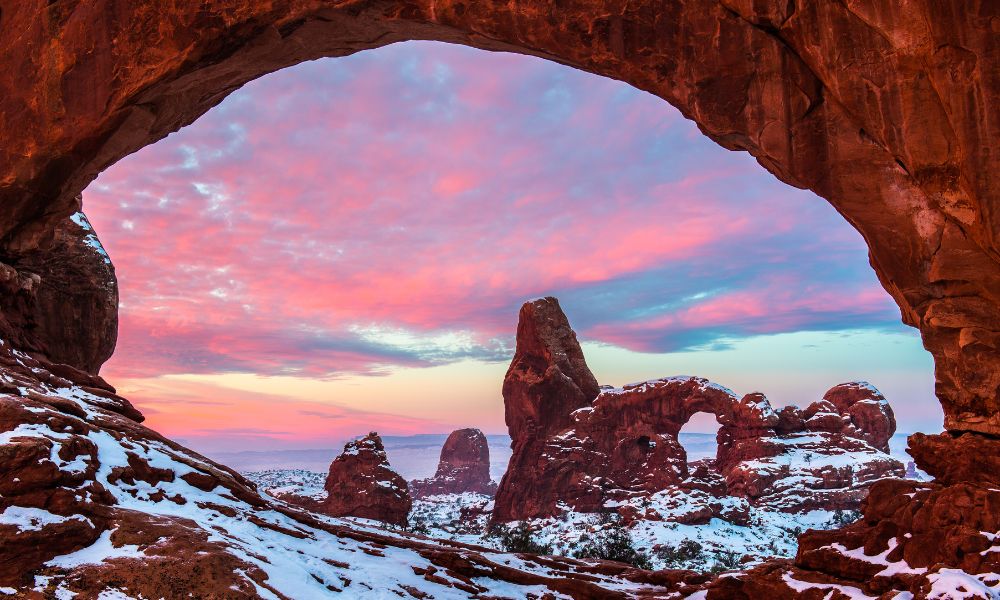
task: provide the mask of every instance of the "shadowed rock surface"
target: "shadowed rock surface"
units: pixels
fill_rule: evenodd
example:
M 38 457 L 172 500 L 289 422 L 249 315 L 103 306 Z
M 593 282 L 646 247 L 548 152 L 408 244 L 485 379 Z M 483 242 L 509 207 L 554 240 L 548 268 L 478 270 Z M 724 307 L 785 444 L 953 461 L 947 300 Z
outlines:
M 443 445 L 435 475 L 431 478 L 409 482 L 413 498 L 420 498 L 433 495 L 471 493 L 490 495 L 495 493 L 497 485 L 490 478 L 490 456 L 487 438 L 480 430 L 473 428 L 454 430 L 448 437 Z

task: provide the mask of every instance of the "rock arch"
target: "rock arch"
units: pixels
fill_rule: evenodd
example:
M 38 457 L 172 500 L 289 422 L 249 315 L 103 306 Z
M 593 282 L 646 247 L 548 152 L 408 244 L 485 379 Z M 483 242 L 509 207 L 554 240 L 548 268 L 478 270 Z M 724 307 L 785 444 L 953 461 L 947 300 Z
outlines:
M 429 39 L 534 55 L 623 81 L 667 100 L 723 147 L 751 152 L 762 166 L 790 185 L 810 189 L 829 201 L 864 236 L 879 280 L 900 306 L 903 322 L 919 328 L 936 364 L 937 389 L 948 430 L 1000 434 L 1000 267 L 1000 212 L 993 207 L 1000 176 L 1000 153 L 994 152 L 1000 126 L 994 107 L 1000 88 L 997 60 L 1000 6 L 985 0 L 841 3 L 751 2 L 744 0 L 582 0 L 578 2 L 467 2 L 462 0 L 218 1 L 213 3 L 2 0 L 0 10 L 0 259 L 17 270 L 27 254 L 51 246 L 53 233 L 78 206 L 77 196 L 103 168 L 189 123 L 242 84 L 261 75 L 305 60 L 348 54 L 405 40 Z M 75 363 L 93 373 L 108 343 Z
M 79 274 L 72 255 L 89 233 L 66 229 L 85 186 L 114 161 L 188 124 L 248 80 L 304 60 L 343 55 L 404 40 L 427 39 L 534 55 L 628 83 L 667 100 L 724 148 L 749 151 L 762 166 L 789 185 L 810 189 L 830 202 L 862 235 L 870 248 L 870 262 L 907 324 L 918 328 L 935 361 L 936 388 L 951 435 L 911 437 L 911 450 L 921 466 L 939 478 L 933 484 L 892 481 L 876 483 L 866 505 L 866 519 L 845 531 L 805 533 L 794 567 L 766 565 L 747 576 L 716 579 L 709 597 L 789 597 L 789 575 L 818 572 L 876 594 L 923 585 L 882 577 L 831 549 L 833 542 L 885 551 L 887 530 L 900 532 L 892 559 L 902 556 L 915 568 L 949 565 L 973 573 L 996 573 L 997 561 L 988 550 L 996 527 L 996 461 L 1000 423 L 1000 212 L 994 207 L 1000 183 L 1000 119 L 995 111 L 1000 95 L 1000 5 L 989 0 L 875 0 L 848 2 L 788 2 L 776 0 L 531 0 L 508 2 L 453 0 L 216 0 L 212 2 L 77 0 L 0 0 L 0 282 L 0 336 L 34 356 L 4 357 L 3 370 L 30 384 L 43 374 L 55 388 L 73 381 L 93 391 L 84 404 L 106 407 L 138 420 L 141 416 L 95 375 L 113 347 L 116 323 L 113 272 L 91 260 L 86 266 L 92 286 L 74 284 L 87 327 L 57 327 L 65 308 L 52 304 L 52 291 Z M 37 418 L 20 404 L 45 401 L 59 411 L 85 411 L 74 401 L 29 390 L 29 400 L 16 400 L 17 386 L 5 383 L 5 429 Z M 568 405 L 598 393 L 595 381 L 579 375 L 560 385 Z M 154 435 L 140 426 L 104 416 L 94 426 L 121 429 L 138 438 Z M 254 504 L 264 502 L 237 479 L 213 466 L 207 468 Z M 578 578 L 556 581 L 553 589 L 594 593 Z M 0 574 L 13 582 L 47 558 L 29 557 L 28 567 Z M 90 505 L 72 508 L 99 521 Z
M 776 412 L 764 394 L 753 392 L 738 398 L 731 390 L 700 377 L 676 376 L 596 390 L 590 385 L 594 378 L 585 361 L 582 350 L 556 298 L 548 297 L 524 303 L 519 315 L 517 347 L 503 387 L 506 415 L 513 451 L 508 469 L 500 483 L 491 520 L 500 522 L 557 516 L 568 507 L 581 512 L 603 512 L 636 497 L 649 497 L 666 490 L 693 489 L 709 491 L 718 496 L 736 496 L 788 511 L 808 510 L 824 504 L 809 495 L 821 496 L 835 488 L 839 490 L 824 505 L 857 503 L 872 479 L 903 474 L 903 465 L 888 455 L 888 440 L 896 429 L 892 409 L 879 391 L 865 381 L 838 385 L 804 409 L 789 405 Z M 719 423 L 717 455 L 711 477 L 691 477 L 686 451 L 678 440 L 681 428 L 698 412 L 711 412 Z M 855 463 L 841 474 L 790 464 L 799 456 L 813 453 L 843 456 Z M 787 483 L 803 477 L 821 480 L 819 490 L 796 485 L 792 494 Z M 791 467 L 803 471 L 792 475 Z

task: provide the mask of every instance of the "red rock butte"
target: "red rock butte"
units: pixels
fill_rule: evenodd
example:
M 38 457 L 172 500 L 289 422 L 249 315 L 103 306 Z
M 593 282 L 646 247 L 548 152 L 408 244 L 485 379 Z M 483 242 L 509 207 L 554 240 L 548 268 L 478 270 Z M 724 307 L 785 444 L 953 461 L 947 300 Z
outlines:
M 7 438 L 3 502 L 89 515 L 90 526 L 75 518 L 76 536 L 43 536 L 66 550 L 83 548 L 117 522 L 117 536 L 155 535 L 151 520 L 111 505 L 171 500 L 162 490 L 181 485 L 175 475 L 117 454 L 100 455 L 124 470 L 112 477 L 103 470 L 64 471 L 35 459 L 59 448 L 65 461 L 83 452 L 98 456 L 92 440 L 160 440 L 136 422 L 142 416 L 96 374 L 115 346 L 117 322 L 114 274 L 80 213 L 81 193 L 99 173 L 120 159 L 188 124 L 249 80 L 305 60 L 342 56 L 407 40 L 435 40 L 536 56 L 624 82 L 664 99 L 726 149 L 746 151 L 780 180 L 823 197 L 863 236 L 870 250 L 870 263 L 907 324 L 917 328 L 935 363 L 936 392 L 944 410 L 946 435 L 910 437 L 916 463 L 939 479 L 918 489 L 906 482 L 876 482 L 866 503 L 864 521 L 837 532 L 804 535 L 794 569 L 780 562 L 713 583 L 708 598 L 788 597 L 808 582 L 847 582 L 877 594 L 903 589 L 924 598 L 932 587 L 930 569 L 952 568 L 980 574 L 1000 571 L 989 533 L 998 531 L 1000 427 L 1000 209 L 993 210 L 1000 192 L 1000 59 L 1000 3 L 990 0 L 873 0 L 853 2 L 794 2 L 759 0 L 581 0 L 574 2 L 483 2 L 408 0 L 152 2 L 0 0 L 0 332 L 4 378 L 0 422 Z M 191 487 L 208 494 L 223 480 L 246 511 L 267 504 L 236 475 L 165 441 L 155 442 L 185 464 Z M 0 585 L 24 585 L 25 573 L 38 570 L 57 550 L 27 543 L 4 545 Z M 239 563 L 223 552 L 193 571 L 174 551 L 162 555 L 190 574 L 185 589 L 199 590 L 199 582 L 229 590 L 236 563 L 246 573 L 249 554 Z M 464 559 L 420 546 L 437 564 L 420 571 L 429 583 L 451 573 L 475 573 L 485 559 L 464 549 Z M 926 574 L 872 575 L 872 564 L 835 550 L 837 546 L 906 561 Z M 119 568 L 116 572 L 150 596 L 159 596 L 156 569 Z M 193 548 L 205 531 L 176 520 L 168 531 L 174 548 Z M 569 593 L 595 594 L 600 585 L 566 577 L 549 584 Z M 86 506 L 66 489 L 82 480 L 95 486 Z M 45 413 L 72 430 L 43 435 Z M 137 500 L 136 478 L 162 491 Z M 578 378 L 571 385 L 589 400 L 592 382 Z M 254 587 L 241 579 L 232 584 L 252 596 Z M 255 586 L 269 565 L 257 564 Z M 344 537 L 363 535 L 339 528 Z
M 472 493 L 488 495 L 492 496 L 496 490 L 496 483 L 490 479 L 490 457 L 487 437 L 478 429 L 468 428 L 453 431 L 446 440 L 442 448 L 438 465 L 434 476 L 427 479 L 410 481 L 410 489 L 415 499 L 434 495 Z

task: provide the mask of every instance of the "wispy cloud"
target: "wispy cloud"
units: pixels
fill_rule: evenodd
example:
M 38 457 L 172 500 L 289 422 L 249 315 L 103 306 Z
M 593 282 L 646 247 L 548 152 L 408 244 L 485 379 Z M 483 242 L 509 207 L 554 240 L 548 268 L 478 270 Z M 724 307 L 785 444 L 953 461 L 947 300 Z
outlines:
M 506 360 L 512 349 L 517 307 L 527 298 L 545 294 L 560 295 L 583 337 L 646 352 L 718 347 L 740 337 L 793 331 L 899 327 L 897 310 L 869 270 L 862 239 L 821 199 L 777 182 L 744 154 L 727 152 L 714 145 L 664 102 L 629 87 L 539 60 L 429 44 L 406 44 L 352 57 L 304 64 L 252 82 L 187 129 L 116 164 L 87 190 L 84 203 L 118 269 L 122 287 L 122 335 L 110 375 L 135 377 L 174 373 L 240 372 L 328 377 L 383 373 L 390 368 L 434 365 L 467 358 Z

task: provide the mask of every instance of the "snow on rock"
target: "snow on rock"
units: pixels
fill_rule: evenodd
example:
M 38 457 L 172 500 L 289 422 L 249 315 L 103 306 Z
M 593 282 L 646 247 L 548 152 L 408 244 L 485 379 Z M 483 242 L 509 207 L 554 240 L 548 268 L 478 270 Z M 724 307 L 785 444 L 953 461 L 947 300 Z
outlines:
M 0 513 L 0 526 L 6 525 L 16 527 L 18 532 L 39 531 L 48 526 L 64 523 L 71 519 L 75 519 L 84 522 L 90 522 L 84 517 L 74 515 L 67 517 L 54 514 L 44 509 L 29 507 L 9 506 Z

